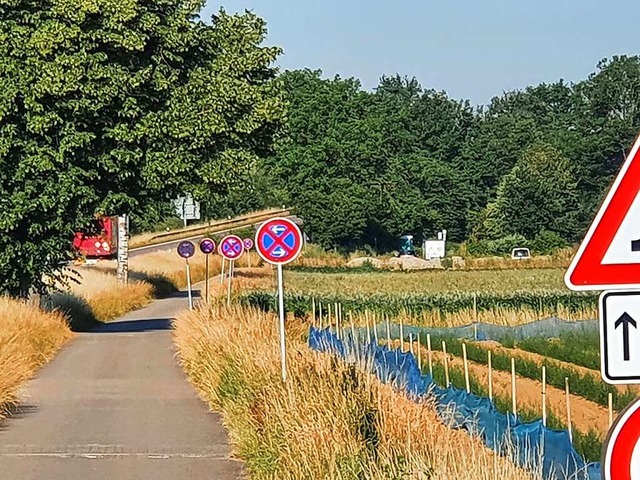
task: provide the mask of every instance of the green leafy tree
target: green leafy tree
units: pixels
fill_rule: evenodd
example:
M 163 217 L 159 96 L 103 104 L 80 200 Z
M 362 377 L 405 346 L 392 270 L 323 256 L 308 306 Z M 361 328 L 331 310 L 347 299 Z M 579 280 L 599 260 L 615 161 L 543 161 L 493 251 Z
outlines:
M 42 276 L 60 277 L 60 265 L 71 257 L 70 242 L 74 230 L 86 224 L 94 214 L 116 214 L 135 211 L 154 201 L 164 201 L 181 191 L 190 191 L 197 196 L 233 184 L 253 169 L 258 157 L 269 154 L 283 118 L 283 101 L 272 64 L 280 50 L 261 46 L 266 31 L 263 21 L 251 14 L 229 16 L 222 10 L 210 26 L 197 19 L 203 0 L 0 0 L 0 183 L 3 193 L 0 203 L 0 291 L 23 296 L 32 286 L 42 291 L 48 287 Z
M 578 198 L 577 186 L 572 166 L 556 149 L 544 144 L 537 144 L 525 152 L 508 175 L 503 178 L 498 188 L 496 200 L 487 206 L 486 229 L 491 239 L 517 234 L 532 240 L 544 230 L 554 233 L 567 240 L 574 240 L 577 232 Z

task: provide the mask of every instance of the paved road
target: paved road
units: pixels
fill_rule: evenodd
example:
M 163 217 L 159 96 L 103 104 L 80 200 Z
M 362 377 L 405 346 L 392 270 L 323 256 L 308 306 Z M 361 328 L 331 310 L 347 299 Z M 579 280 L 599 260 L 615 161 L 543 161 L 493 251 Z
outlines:
M 142 310 L 127 315 L 115 323 L 107 325 L 94 333 L 81 334 L 30 382 L 23 397 L 21 411 L 0 425 L 0 479 L 33 480 L 37 479 L 92 480 L 172 480 L 228 480 L 241 478 L 241 464 L 230 459 L 226 433 L 217 415 L 209 413 L 192 388 L 175 360 L 169 324 L 171 319 L 188 304 L 183 292 L 173 298 L 160 300 Z

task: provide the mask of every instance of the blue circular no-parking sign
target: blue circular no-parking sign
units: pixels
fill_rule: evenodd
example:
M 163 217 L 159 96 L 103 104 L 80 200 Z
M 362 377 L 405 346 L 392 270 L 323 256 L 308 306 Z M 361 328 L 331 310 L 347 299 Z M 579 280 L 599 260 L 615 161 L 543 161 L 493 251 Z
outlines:
M 256 236 L 256 248 L 260 256 L 267 262 L 276 265 L 283 265 L 291 262 L 295 260 L 301 252 L 303 244 L 302 234 L 298 226 L 292 221 L 285 218 L 276 218 L 266 221 L 258 230 Z

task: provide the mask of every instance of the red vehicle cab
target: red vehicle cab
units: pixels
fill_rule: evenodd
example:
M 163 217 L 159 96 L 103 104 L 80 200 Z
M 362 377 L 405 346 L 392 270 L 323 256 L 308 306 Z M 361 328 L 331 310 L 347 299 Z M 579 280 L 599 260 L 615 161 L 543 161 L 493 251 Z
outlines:
M 117 254 L 117 217 L 103 217 L 94 220 L 88 228 L 76 232 L 73 241 L 73 246 L 80 254 L 86 258 L 95 259 L 108 259 L 115 258 Z

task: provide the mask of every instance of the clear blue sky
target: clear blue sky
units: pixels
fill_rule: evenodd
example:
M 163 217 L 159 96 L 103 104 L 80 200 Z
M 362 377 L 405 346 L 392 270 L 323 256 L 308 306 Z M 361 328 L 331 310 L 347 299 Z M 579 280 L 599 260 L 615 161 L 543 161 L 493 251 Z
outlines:
M 358 77 L 367 90 L 375 87 L 381 75 L 399 74 L 417 77 L 424 87 L 445 91 L 453 97 L 469 99 L 475 104 L 483 104 L 502 92 L 563 78 L 568 81 L 580 81 L 595 70 L 600 59 L 618 54 L 640 54 L 640 2 L 636 0 L 439 0 L 406 0 L 402 1 L 354 0 L 236 0 L 226 3 L 209 0 L 202 18 L 207 20 L 222 4 L 228 12 L 252 10 L 267 21 L 269 30 L 268 43 L 282 47 L 285 53 L 278 62 L 283 69 L 310 68 L 323 70 L 325 76 Z

